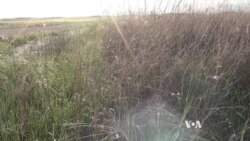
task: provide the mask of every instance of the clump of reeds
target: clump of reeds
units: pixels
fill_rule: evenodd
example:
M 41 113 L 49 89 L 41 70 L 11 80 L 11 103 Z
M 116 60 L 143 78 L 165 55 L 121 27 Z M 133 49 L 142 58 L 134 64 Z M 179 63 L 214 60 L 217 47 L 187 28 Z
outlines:
M 156 95 L 161 97 L 168 104 L 172 106 L 182 114 L 183 119 L 199 119 L 203 124 L 202 130 L 198 134 L 213 140 L 227 140 L 234 135 L 237 140 L 249 140 L 250 138 L 249 122 L 250 107 L 249 103 L 250 99 L 250 91 L 249 87 L 250 81 L 250 33 L 249 28 L 250 14 L 238 12 L 223 12 L 225 13 L 207 14 L 178 14 L 176 13 L 160 15 L 155 14 L 139 16 L 141 15 L 120 16 L 112 18 L 107 22 L 104 38 L 105 56 L 108 62 L 107 72 L 119 94 L 126 97 L 139 99 L 141 101 L 148 99 Z

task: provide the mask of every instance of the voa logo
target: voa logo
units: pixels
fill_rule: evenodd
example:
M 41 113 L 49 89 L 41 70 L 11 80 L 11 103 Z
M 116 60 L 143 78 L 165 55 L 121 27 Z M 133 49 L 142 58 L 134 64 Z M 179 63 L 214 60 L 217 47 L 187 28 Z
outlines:
M 188 120 L 190 121 L 186 120 L 185 122 L 186 128 L 201 128 L 201 124 L 200 121 L 194 121 Z

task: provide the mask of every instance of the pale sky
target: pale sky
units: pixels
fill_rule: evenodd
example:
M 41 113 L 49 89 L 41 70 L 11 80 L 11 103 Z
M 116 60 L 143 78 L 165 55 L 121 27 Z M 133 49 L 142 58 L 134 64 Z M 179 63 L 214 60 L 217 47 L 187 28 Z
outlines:
M 101 15 L 109 13 L 110 14 L 115 14 L 123 12 L 129 10 L 127 9 L 133 10 L 144 9 L 145 5 L 145 1 L 147 2 L 147 11 L 154 9 L 159 10 L 159 8 L 163 9 L 167 6 L 170 10 L 173 5 L 178 3 L 180 0 L 0 0 L 0 18 L 4 18 L 27 17 L 64 17 L 87 16 Z M 250 0 L 182 0 L 182 6 L 187 9 L 190 5 L 195 7 L 198 9 L 215 8 L 219 5 L 223 3 L 223 1 L 227 1 L 228 5 L 230 5 L 234 7 L 250 5 Z M 161 3 L 161 6 L 158 5 Z

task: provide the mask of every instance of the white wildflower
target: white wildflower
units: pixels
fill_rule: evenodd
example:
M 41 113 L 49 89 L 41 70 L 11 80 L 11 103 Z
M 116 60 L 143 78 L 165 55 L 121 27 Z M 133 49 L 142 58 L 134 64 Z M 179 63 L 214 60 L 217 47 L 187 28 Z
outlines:
M 121 136 L 117 133 L 115 137 L 117 139 L 121 138 L 119 137 Z
M 214 80 L 218 80 L 220 77 L 216 75 L 212 77 Z
M 214 80 L 219 80 L 220 78 L 220 76 L 216 75 L 212 77 Z

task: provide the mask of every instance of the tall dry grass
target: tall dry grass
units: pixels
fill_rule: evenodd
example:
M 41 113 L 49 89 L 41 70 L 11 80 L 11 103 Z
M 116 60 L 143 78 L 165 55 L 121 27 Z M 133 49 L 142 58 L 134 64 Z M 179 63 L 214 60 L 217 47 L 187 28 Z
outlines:
M 181 122 L 188 119 L 196 119 L 202 121 L 202 129 L 194 133 L 210 140 L 226 140 L 233 139 L 243 141 L 250 140 L 249 118 L 250 118 L 250 61 L 250 14 L 241 12 L 224 12 L 215 14 L 169 14 L 161 15 L 153 14 L 145 16 L 135 15 L 112 17 L 106 24 L 103 41 L 105 49 L 105 57 L 108 63 L 106 71 L 108 77 L 112 81 L 117 94 L 121 97 L 129 99 L 136 99 L 141 103 L 146 100 L 157 97 L 162 102 L 172 107 L 172 111 L 179 112 L 181 116 Z

